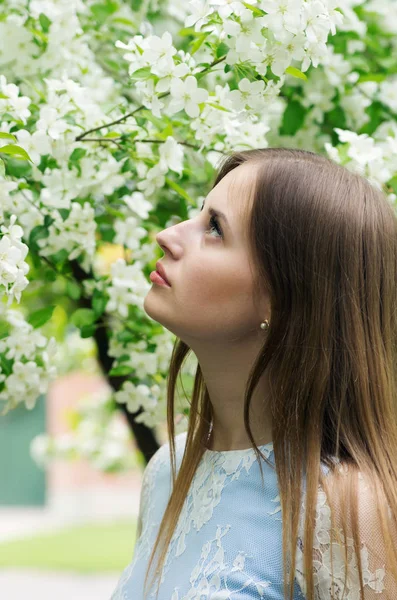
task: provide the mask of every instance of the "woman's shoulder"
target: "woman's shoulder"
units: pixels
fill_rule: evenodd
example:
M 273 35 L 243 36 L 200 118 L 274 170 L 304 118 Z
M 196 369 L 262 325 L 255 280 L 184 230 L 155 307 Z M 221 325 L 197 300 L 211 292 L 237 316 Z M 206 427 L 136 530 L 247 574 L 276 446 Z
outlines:
M 148 482 L 150 480 L 156 479 L 156 483 L 159 483 L 159 479 L 165 479 L 171 473 L 170 452 L 170 443 L 167 441 L 159 447 L 150 459 L 146 466 L 143 477 L 143 484 Z M 175 441 L 175 448 L 177 467 L 184 449 L 186 440 L 187 432 L 183 432 L 176 435 L 174 439 Z
M 382 540 L 378 509 L 378 501 L 377 490 L 370 476 L 357 468 L 338 461 L 335 469 L 324 468 L 327 476 L 318 487 L 318 494 L 315 509 L 314 543 L 313 547 L 315 563 L 316 581 L 316 597 L 320 600 L 328 600 L 332 568 L 330 557 L 331 553 L 333 561 L 337 584 L 342 590 L 345 572 L 344 561 L 345 551 L 351 569 L 347 581 L 348 598 L 359 598 L 359 576 L 352 532 L 351 509 L 348 500 L 353 480 L 354 499 L 357 504 L 358 533 L 360 540 L 360 553 L 364 568 L 364 591 L 370 598 L 374 590 L 378 593 L 388 590 L 390 598 L 397 598 L 397 583 L 390 578 L 387 583 L 385 566 L 387 559 L 386 550 Z M 304 510 L 300 519 L 298 543 L 297 564 L 298 579 L 302 590 L 306 589 L 303 573 Z M 397 544 L 397 527 L 395 524 L 392 533 L 394 544 Z M 346 519 L 346 541 L 344 538 L 342 521 L 343 514 Z M 331 552 L 331 527 L 334 533 Z M 333 527 L 331 523 L 331 510 L 333 517 Z
M 149 462 L 153 462 L 155 464 L 161 463 L 170 465 L 170 442 L 168 441 L 163 444 L 160 447 L 157 451 L 153 456 Z M 186 442 L 187 432 L 183 432 L 176 435 L 175 434 L 174 441 L 176 458 L 179 459 L 184 450 Z

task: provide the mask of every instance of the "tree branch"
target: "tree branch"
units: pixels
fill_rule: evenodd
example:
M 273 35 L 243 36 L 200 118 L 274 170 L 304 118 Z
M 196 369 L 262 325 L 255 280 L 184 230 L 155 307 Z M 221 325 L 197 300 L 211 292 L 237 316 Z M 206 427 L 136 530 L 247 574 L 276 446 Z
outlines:
M 89 134 L 99 130 L 119 124 L 123 122 L 127 119 L 135 114 L 142 109 L 146 108 L 143 104 L 131 112 L 118 119 L 106 124 L 101 125 L 88 130 L 84 132 L 75 138 L 75 141 L 81 141 Z M 207 67 L 200 71 L 199 70 L 199 74 L 203 74 L 214 66 L 226 59 L 226 55 L 217 59 Z M 169 90 L 158 96 L 158 100 L 170 94 Z
M 121 145 L 116 142 L 122 139 L 122 137 L 116 138 L 96 138 L 85 138 L 80 141 L 87 142 L 112 142 L 117 144 L 120 149 L 122 149 Z M 152 143 L 165 143 L 167 140 L 145 139 L 134 139 L 133 142 Z M 196 146 L 187 142 L 183 142 L 177 141 L 178 144 L 187 146 L 196 150 L 200 150 L 200 146 Z

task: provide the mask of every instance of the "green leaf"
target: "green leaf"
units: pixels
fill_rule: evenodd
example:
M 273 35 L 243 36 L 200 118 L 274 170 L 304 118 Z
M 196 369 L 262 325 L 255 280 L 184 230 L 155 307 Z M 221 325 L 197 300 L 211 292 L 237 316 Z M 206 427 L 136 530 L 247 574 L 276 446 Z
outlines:
M 51 20 L 43 13 L 42 12 L 39 16 L 39 21 L 41 26 L 43 30 L 43 32 L 48 33 L 51 24 Z
M 179 185 L 174 181 L 167 177 L 165 177 L 165 180 L 169 187 L 173 189 L 181 196 L 190 204 L 194 206 L 195 204 L 193 200 L 185 190 Z
M 32 325 L 34 329 L 42 326 L 51 319 L 55 306 L 49 306 L 34 312 L 30 315 L 28 319 L 28 323 Z
M 374 132 L 384 120 L 384 108 L 382 103 L 378 101 L 373 101 L 364 111 L 369 115 L 370 119 L 364 126 L 360 128 L 358 134 L 366 133 L 371 136 Z
M 168 136 L 173 136 L 174 133 L 173 128 L 171 123 L 168 123 L 168 124 L 163 130 L 160 135 L 160 138 L 164 140 L 166 140 Z
M 86 154 L 87 150 L 84 148 L 76 148 L 69 157 L 68 164 L 69 171 L 75 168 L 81 177 L 81 170 L 80 159 L 84 157 Z
M 161 119 L 153 115 L 149 110 L 145 109 L 139 112 L 140 115 L 146 120 L 148 120 L 154 124 L 159 130 L 160 131 L 162 131 L 164 127 L 165 118 L 163 116 Z
M 116 17 L 112 19 L 113 24 L 114 23 L 128 26 L 134 29 L 137 27 L 136 23 L 129 19 L 121 17 Z
M 208 102 L 207 101 L 207 105 L 209 105 L 216 109 L 227 112 L 230 112 L 230 110 L 225 108 L 225 107 L 219 105 L 214 103 Z
M 29 238 L 29 244 L 28 242 L 29 247 L 31 247 L 36 250 L 39 249 L 38 243 L 37 245 L 38 240 L 47 238 L 49 236 L 49 232 L 47 228 L 45 226 L 41 225 L 37 225 L 31 230 Z
M 67 280 L 66 287 L 66 292 L 68 296 L 74 300 L 79 300 L 81 296 L 81 289 L 77 282 L 71 280 Z
M 109 2 L 103 3 L 96 3 L 91 5 L 90 9 L 93 15 L 98 22 L 102 25 L 108 18 L 108 17 L 118 10 L 118 3 L 107 1 Z
M 395 193 L 397 193 L 397 176 L 394 176 L 388 183 L 388 185 L 392 190 Z
M 34 252 L 30 252 L 30 257 L 32 261 L 33 265 L 36 270 L 40 270 L 42 266 L 42 259 L 38 254 Z M 30 243 L 29 246 L 30 250 L 32 250 L 32 247 Z
M 72 315 L 70 319 L 71 323 L 80 329 L 86 325 L 91 325 L 95 322 L 96 318 L 94 311 L 92 309 L 84 308 L 78 308 Z
M 0 158 L 0 177 L 3 177 L 4 179 L 6 172 L 5 165 L 4 161 Z
M 340 106 L 336 105 L 332 110 L 324 114 L 324 122 L 331 125 L 332 128 L 337 127 L 343 129 L 348 129 L 347 125 L 345 112 Z
M 125 214 L 123 212 L 113 208 L 111 205 L 107 204 L 105 206 L 105 210 L 107 213 L 120 218 L 120 219 L 124 219 L 125 218 Z
M 96 325 L 85 325 L 81 327 L 80 334 L 82 338 L 87 338 L 92 337 L 95 333 L 96 329 Z
M 86 155 L 87 151 L 87 149 L 85 148 L 75 148 L 71 154 L 69 158 L 69 162 L 76 162 L 78 161 Z
M 6 165 L 6 169 L 7 175 L 14 177 L 17 179 L 29 179 L 32 173 L 32 163 L 18 158 L 9 156 L 7 160 L 5 161 Z
M 217 46 L 216 53 L 216 57 L 219 58 L 227 54 L 230 49 L 228 45 L 226 43 L 222 42 Z
M 109 376 L 125 376 L 131 373 L 132 371 L 132 367 L 130 366 L 125 365 L 121 365 L 111 369 L 109 373 Z
M 378 63 L 385 69 L 392 73 L 396 73 L 397 72 L 397 68 L 396 61 L 394 56 L 389 56 L 382 58 L 378 58 Z
M 8 359 L 2 354 L 0 354 L 0 369 L 4 375 L 8 376 L 10 375 L 12 371 L 12 367 L 14 363 L 14 359 Z
M 70 214 L 71 210 L 71 209 L 62 208 L 57 212 L 59 212 L 64 222 L 65 221 L 66 221 Z
M 44 222 L 44 227 L 49 228 L 51 224 L 56 220 L 49 215 L 45 215 Z
M 101 234 L 101 240 L 112 243 L 116 235 L 116 233 L 113 228 L 110 224 L 103 223 L 99 225 L 99 230 Z
M 1 132 L 0 133 L 0 139 L 7 139 L 12 141 L 15 142 L 17 141 L 17 138 L 13 135 L 9 133 Z
M 58 168 L 58 164 L 56 160 L 51 156 L 48 154 L 46 155 L 42 155 L 41 158 L 39 166 L 38 164 L 38 168 L 43 174 L 47 168 L 52 169 Z
M 130 331 L 126 330 L 122 330 L 122 331 L 118 333 L 116 337 L 119 342 L 130 342 L 135 341 L 136 336 Z M 119 359 L 120 361 L 120 356 Z
M 196 32 L 194 28 L 195 27 L 186 27 L 188 28 L 183 28 L 177 32 L 177 35 L 182 37 L 187 36 L 195 36 L 195 37 L 200 35 L 200 32 Z
M 46 34 L 44 32 L 34 28 L 30 30 L 32 34 L 38 38 L 38 40 L 36 39 L 32 40 L 40 47 L 44 46 L 47 44 L 48 38 Z
M 348 143 L 342 143 L 337 147 L 340 159 L 342 165 L 345 165 L 346 163 L 351 161 L 351 157 L 348 154 L 350 148 L 350 144 Z
M 64 249 L 62 249 L 50 256 L 52 262 L 56 267 L 60 273 L 62 269 L 65 263 L 65 262 L 69 260 L 69 255 L 68 250 Z
M 143 0 L 130 0 L 130 4 L 132 11 L 137 12 L 141 9 L 142 4 Z
M 266 15 L 266 12 L 261 9 L 257 8 L 257 7 L 252 5 L 245 2 L 242 2 L 243 5 L 254 13 L 254 14 L 258 16 L 262 16 Z
M 57 278 L 57 273 L 51 268 L 47 268 L 49 269 L 45 270 L 43 275 L 45 281 L 54 282 Z
M 7 146 L 0 147 L 0 153 L 7 154 L 19 159 L 26 160 L 32 162 L 32 161 L 28 154 L 24 149 L 17 145 L 5 145 Z
M 97 319 L 100 315 L 102 315 L 105 310 L 108 300 L 108 299 L 103 293 L 98 290 L 94 290 L 92 300 L 92 306 Z
M 281 126 L 279 131 L 280 135 L 286 135 L 293 136 L 300 129 L 303 124 L 307 110 L 298 102 L 293 100 L 288 103 L 288 104 L 284 112 Z
M 1 321 L 0 324 L 0 339 L 3 339 L 9 336 L 10 330 L 10 325 L 7 323 L 3 321 Z
M 299 78 L 305 81 L 307 81 L 307 77 L 303 72 L 298 69 L 294 67 L 290 66 L 284 71 L 287 73 L 297 78 Z
M 364 75 L 360 75 L 359 79 L 358 79 L 357 83 L 360 83 L 370 81 L 380 82 L 384 81 L 387 77 L 387 74 L 375 73 L 369 73 Z
M 145 67 L 138 69 L 131 74 L 130 78 L 134 80 L 143 80 L 148 79 L 151 75 L 151 71 L 150 67 Z
M 211 33 L 210 31 L 206 31 L 202 33 L 200 37 L 196 37 L 198 38 L 192 42 L 191 45 L 190 54 L 192 55 L 196 52 L 197 52 L 205 40 L 207 36 Z

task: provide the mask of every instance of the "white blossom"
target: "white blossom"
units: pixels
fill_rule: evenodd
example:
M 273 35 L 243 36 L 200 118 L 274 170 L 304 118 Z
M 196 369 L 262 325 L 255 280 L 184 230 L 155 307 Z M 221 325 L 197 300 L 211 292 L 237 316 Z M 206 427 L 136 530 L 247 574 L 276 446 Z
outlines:
M 138 227 L 138 220 L 133 217 L 128 217 L 124 220 L 118 219 L 115 220 L 114 227 L 116 234 L 114 239 L 114 243 L 123 245 L 133 250 L 138 249 L 140 244 L 139 240 L 147 235 L 147 231 L 142 227 Z
M 7 84 L 7 81 L 4 75 L 0 75 L 0 113 L 8 113 L 16 120 L 20 120 L 24 123 L 26 123 L 27 118 L 32 114 L 28 108 L 32 101 L 26 96 L 19 96 L 19 89 L 15 84 L 11 83 Z
M 21 293 L 27 286 L 29 282 L 25 276 L 28 272 L 30 267 L 24 260 L 28 252 L 28 246 L 21 241 L 23 230 L 19 225 L 15 225 L 16 216 L 12 214 L 9 227 L 2 225 L 1 228 L 3 235 L 0 240 L 0 286 L 4 286 L 3 288 L 8 297 L 8 305 L 15 298 L 19 304 L 21 297 Z
M 136 89 L 139 93 L 141 103 L 143 104 L 152 111 L 153 115 L 160 118 L 161 116 L 161 109 L 166 105 L 159 99 L 158 94 L 152 79 L 144 81 L 136 81 Z
M 381 101 L 393 111 L 397 113 L 397 77 L 395 76 L 384 81 L 379 84 L 379 97 Z
M 302 30 L 301 22 L 302 14 L 302 0 L 260 0 L 260 8 L 268 14 L 263 17 L 262 23 L 267 27 L 271 28 L 277 40 L 281 38 L 281 33 L 285 30 L 293 34 L 298 34 L 298 32 Z
M 338 128 L 334 128 L 341 142 L 349 144 L 347 155 L 350 160 L 344 165 L 349 169 L 356 172 L 365 177 L 375 186 L 381 189 L 383 184 L 392 178 L 393 169 L 397 167 L 397 163 L 395 157 L 395 152 L 397 145 L 391 138 L 382 144 L 367 134 L 359 134 Z M 331 149 L 330 144 L 326 144 L 325 147 L 333 160 L 340 162 L 340 155 Z M 388 155 L 390 152 L 392 159 Z
M 51 141 L 43 131 L 36 131 L 32 134 L 26 130 L 22 129 L 15 133 L 19 145 L 24 148 L 34 163 L 39 164 L 42 156 L 51 153 Z
M 231 100 L 234 108 L 238 111 L 244 110 L 248 106 L 249 108 L 258 109 L 262 108 L 265 104 L 262 95 L 266 83 L 262 80 L 251 82 L 246 78 L 243 78 L 238 85 L 238 90 L 233 90 L 229 92 L 229 97 Z
M 9 336 L 0 340 L 0 353 L 4 354 L 8 360 L 12 360 L 11 372 L 8 376 L 2 375 L 0 379 L 4 386 L 0 394 L 0 400 L 3 404 L 2 415 L 24 402 L 27 409 L 32 410 L 39 396 L 46 391 L 49 383 L 55 379 L 57 372 L 55 365 L 55 359 L 57 346 L 55 338 L 48 339 L 25 320 L 21 312 L 1 306 L 0 319 L 7 321 L 11 328 Z
M 152 195 L 156 190 L 162 188 L 165 182 L 164 169 L 162 165 L 159 163 L 148 170 L 144 179 L 138 182 L 137 186 L 139 190 L 143 192 L 148 196 Z
M 74 410 L 78 417 L 72 429 L 55 437 L 48 434 L 41 434 L 33 439 L 30 445 L 30 454 L 35 462 L 44 467 L 50 465 L 53 460 L 65 459 L 83 455 L 98 471 L 125 471 L 138 467 L 137 457 L 133 450 L 131 434 L 127 423 L 117 411 L 110 414 L 109 407 L 112 400 L 111 390 L 106 387 L 98 392 L 86 394 Z
M 178 79 L 173 81 L 170 88 L 172 99 L 168 107 L 168 108 L 173 114 L 183 109 L 186 111 L 187 115 L 193 118 L 198 116 L 200 110 L 198 104 L 205 102 L 208 98 L 208 91 L 203 88 L 198 87 L 196 78 L 190 74 L 185 80 Z
M 119 258 L 111 265 L 111 281 L 108 292 L 110 298 L 106 307 L 106 312 L 115 312 L 120 314 L 125 319 L 128 315 L 128 306 L 133 304 L 142 308 L 144 299 L 151 286 L 142 273 L 139 262 L 131 265 L 127 265 L 125 259 Z
M 182 62 L 177 65 L 173 62 L 164 67 L 163 67 L 160 73 L 156 65 L 152 66 L 152 72 L 160 76 L 160 80 L 156 83 L 155 90 L 156 92 L 161 93 L 165 92 L 169 90 L 174 81 L 178 81 L 190 72 L 190 68 L 186 63 Z
M 199 0 L 191 0 L 188 2 L 189 6 L 189 14 L 186 18 L 184 23 L 185 27 L 190 27 L 195 24 L 194 31 L 199 31 L 202 25 L 206 22 L 206 18 L 214 12 L 214 8 L 210 6 L 210 2 Z
M 173 57 L 177 51 L 172 42 L 172 35 L 167 31 L 165 31 L 161 38 L 157 36 L 149 36 L 146 40 L 146 47 L 141 58 L 149 64 L 153 65 L 152 72 L 161 76 L 163 69 L 168 70 L 170 64 L 173 65 Z
M 164 144 L 161 144 L 159 149 L 160 157 L 160 164 L 161 168 L 165 171 L 169 169 L 173 170 L 181 175 L 183 168 L 183 159 L 184 155 L 182 145 L 178 144 L 176 140 L 172 136 L 168 136 Z
M 122 196 L 121 200 L 123 200 L 130 210 L 132 210 L 139 218 L 143 219 L 147 219 L 151 210 L 153 210 L 153 206 L 150 202 L 146 200 L 144 194 L 138 191 L 134 191 L 131 195 L 126 195 Z

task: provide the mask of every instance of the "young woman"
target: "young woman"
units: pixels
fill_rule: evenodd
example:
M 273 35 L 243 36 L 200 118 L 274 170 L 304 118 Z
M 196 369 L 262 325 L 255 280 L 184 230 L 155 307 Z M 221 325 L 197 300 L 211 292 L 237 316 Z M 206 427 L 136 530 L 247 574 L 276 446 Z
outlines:
M 145 311 L 177 336 L 169 370 L 167 412 L 169 443 L 163 445 L 148 463 L 143 476 L 137 544 L 132 562 L 124 570 L 112 600 L 298 600 L 397 600 L 397 216 L 387 197 L 364 178 L 320 155 L 297 149 L 269 148 L 232 153 L 223 163 L 199 215 L 162 231 L 156 238 L 165 254 L 160 270 L 170 285 L 155 282 L 143 302 Z M 175 436 L 174 403 L 177 376 L 191 350 L 198 359 L 187 432 Z

